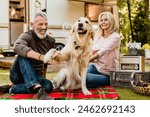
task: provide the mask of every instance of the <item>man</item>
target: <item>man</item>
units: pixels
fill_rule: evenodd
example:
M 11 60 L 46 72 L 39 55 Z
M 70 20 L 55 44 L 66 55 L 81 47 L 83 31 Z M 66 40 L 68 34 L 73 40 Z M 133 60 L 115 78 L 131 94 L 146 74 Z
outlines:
M 25 32 L 22 34 L 20 36 L 17 40 L 14 45 L 14 50 L 18 55 L 18 56 L 14 62 L 14 63 L 10 71 L 10 80 L 12 81 L 13 85 L 12 87 L 5 85 L 7 86 L 0 86 L 0 91 L 7 94 L 9 89 L 9 93 L 13 93 L 15 94 L 20 93 L 18 94 L 36 93 L 42 89 L 43 92 L 43 89 L 46 93 L 50 93 L 53 89 L 53 86 L 51 82 L 47 79 L 43 77 L 44 70 L 45 72 L 48 65 L 43 63 L 44 56 L 50 49 L 54 47 L 55 41 L 55 39 L 46 34 L 48 25 L 48 23 L 46 15 L 42 13 L 37 13 L 34 17 L 32 22 L 30 24 L 32 28 L 32 29 L 27 32 Z

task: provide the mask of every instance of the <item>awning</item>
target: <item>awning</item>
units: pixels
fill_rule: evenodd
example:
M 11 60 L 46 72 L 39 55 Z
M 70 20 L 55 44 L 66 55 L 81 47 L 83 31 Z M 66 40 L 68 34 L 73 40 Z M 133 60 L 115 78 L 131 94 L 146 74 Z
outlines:
M 103 4 L 116 5 L 117 4 L 117 0 L 67 0 L 70 1 L 83 2 L 87 3 L 98 4 Z
M 105 1 L 103 0 L 68 0 L 71 1 L 83 2 L 90 3 L 97 3 L 95 4 L 103 3 Z

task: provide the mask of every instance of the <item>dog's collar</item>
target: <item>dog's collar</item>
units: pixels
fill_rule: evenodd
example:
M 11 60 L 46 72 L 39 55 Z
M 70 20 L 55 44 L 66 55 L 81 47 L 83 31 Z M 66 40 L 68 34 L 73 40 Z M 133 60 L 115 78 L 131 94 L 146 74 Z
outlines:
M 75 47 L 76 50 L 82 47 L 78 45 L 76 46 Z

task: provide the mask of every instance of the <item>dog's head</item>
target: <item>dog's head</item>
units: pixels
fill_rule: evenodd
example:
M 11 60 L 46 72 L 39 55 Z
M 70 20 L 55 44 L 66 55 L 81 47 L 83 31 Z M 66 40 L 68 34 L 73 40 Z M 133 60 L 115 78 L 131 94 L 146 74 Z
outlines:
M 91 23 L 89 19 L 84 17 L 80 17 L 73 25 L 72 29 L 71 30 L 71 35 L 74 35 L 78 37 L 86 37 L 90 36 L 92 39 L 94 36 L 94 31 L 92 27 Z

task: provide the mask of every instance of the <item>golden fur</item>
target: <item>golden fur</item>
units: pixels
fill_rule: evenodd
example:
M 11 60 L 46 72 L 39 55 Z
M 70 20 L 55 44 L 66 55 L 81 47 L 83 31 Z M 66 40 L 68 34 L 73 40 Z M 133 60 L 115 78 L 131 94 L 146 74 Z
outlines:
M 89 92 L 86 86 L 86 77 L 87 69 L 90 57 L 90 55 L 92 47 L 92 39 L 94 35 L 94 31 L 92 28 L 91 22 L 87 18 L 81 17 L 75 22 L 71 30 L 70 36 L 68 38 L 68 42 L 64 48 L 60 51 L 55 51 L 57 50 L 52 49 L 45 55 L 44 62 L 48 62 L 50 60 L 59 62 L 66 61 L 66 67 L 60 70 L 60 71 L 56 77 L 53 82 L 54 84 L 57 88 L 59 87 L 63 90 L 70 89 L 72 90 L 82 88 L 82 92 L 86 95 L 92 94 Z

